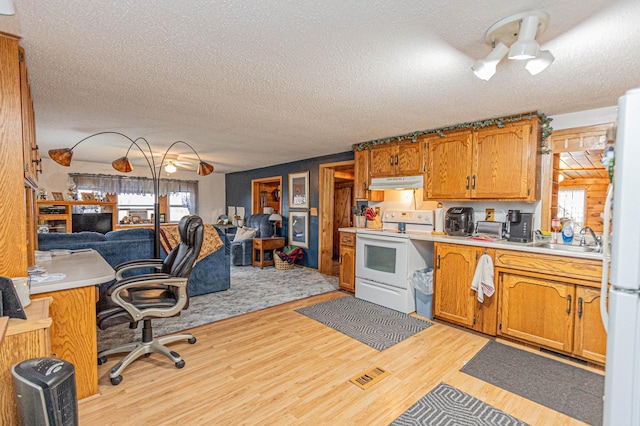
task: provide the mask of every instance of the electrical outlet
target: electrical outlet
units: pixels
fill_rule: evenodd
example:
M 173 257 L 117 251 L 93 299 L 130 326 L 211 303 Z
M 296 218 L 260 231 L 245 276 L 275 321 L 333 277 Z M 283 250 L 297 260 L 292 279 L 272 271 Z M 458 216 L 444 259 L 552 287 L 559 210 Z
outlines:
M 485 209 L 485 220 L 488 221 L 494 221 L 495 219 L 495 213 L 494 209 L 490 208 L 486 208 L 488 209 Z

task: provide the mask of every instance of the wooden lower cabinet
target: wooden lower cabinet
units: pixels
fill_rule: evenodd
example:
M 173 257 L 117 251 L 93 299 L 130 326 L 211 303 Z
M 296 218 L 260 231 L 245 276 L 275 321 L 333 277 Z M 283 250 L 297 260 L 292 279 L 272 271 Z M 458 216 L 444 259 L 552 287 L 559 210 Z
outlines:
M 78 288 L 31 295 L 34 298 L 51 297 L 51 302 L 49 311 L 53 322 L 51 326 L 51 348 L 52 356 L 72 363 L 75 368 L 77 392 L 78 400 L 98 393 L 97 345 L 96 314 L 97 288 L 92 286 Z
M 508 336 L 564 352 L 571 352 L 573 347 L 573 328 L 574 324 L 573 305 L 575 297 L 575 290 L 574 285 L 510 272 L 500 272 L 499 277 L 501 289 L 501 307 L 500 314 L 501 322 L 499 334 Z
M 501 293 L 499 334 L 572 355 L 587 360 L 604 364 L 606 357 L 606 335 L 600 317 L 600 291 L 587 283 L 581 285 L 570 282 L 564 282 L 562 278 L 542 275 L 534 276 L 526 273 L 498 270 Z
M 355 293 L 355 249 L 356 233 L 340 232 L 340 266 L 339 285 L 340 289 Z
M 578 357 L 604 364 L 606 359 L 606 347 L 607 335 L 602 322 L 600 311 L 600 289 L 581 286 L 576 286 L 576 319 L 574 337 L 574 347 L 573 352 Z
M 491 335 L 496 335 L 497 319 L 497 292 L 491 297 L 484 297 L 484 302 L 480 303 L 477 299 L 477 293 L 471 289 L 471 286 L 478 260 L 485 252 L 494 258 L 494 250 L 479 247 L 444 243 L 435 243 L 434 247 L 435 263 L 433 305 L 434 303 L 434 316 L 439 319 L 463 326 L 471 329 Z

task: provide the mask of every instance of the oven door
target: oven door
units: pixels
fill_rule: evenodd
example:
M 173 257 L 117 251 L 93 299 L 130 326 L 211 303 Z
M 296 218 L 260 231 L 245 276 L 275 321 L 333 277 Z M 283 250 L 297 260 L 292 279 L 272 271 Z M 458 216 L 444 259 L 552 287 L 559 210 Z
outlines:
M 406 238 L 389 236 L 361 234 L 356 238 L 356 277 L 401 288 L 407 288 L 408 264 L 408 245 L 411 242 Z

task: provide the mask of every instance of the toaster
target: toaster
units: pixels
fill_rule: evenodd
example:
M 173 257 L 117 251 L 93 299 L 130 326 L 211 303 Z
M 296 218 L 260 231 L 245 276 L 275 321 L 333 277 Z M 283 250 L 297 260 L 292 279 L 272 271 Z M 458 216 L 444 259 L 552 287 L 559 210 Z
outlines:
M 454 236 L 471 236 L 474 230 L 473 213 L 473 208 L 467 207 L 453 207 L 448 209 L 445 215 L 445 231 L 447 235 Z

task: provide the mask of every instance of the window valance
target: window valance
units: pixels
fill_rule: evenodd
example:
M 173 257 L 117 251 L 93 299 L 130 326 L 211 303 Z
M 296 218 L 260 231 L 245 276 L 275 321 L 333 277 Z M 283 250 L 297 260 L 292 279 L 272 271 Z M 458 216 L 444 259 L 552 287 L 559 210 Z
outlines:
M 154 194 L 153 179 L 144 177 L 133 177 L 101 174 L 69 173 L 75 182 L 78 189 L 97 191 L 104 193 L 127 194 Z M 188 192 L 197 198 L 198 190 L 198 181 L 193 180 L 159 179 L 159 195 L 165 195 L 176 192 Z

